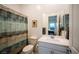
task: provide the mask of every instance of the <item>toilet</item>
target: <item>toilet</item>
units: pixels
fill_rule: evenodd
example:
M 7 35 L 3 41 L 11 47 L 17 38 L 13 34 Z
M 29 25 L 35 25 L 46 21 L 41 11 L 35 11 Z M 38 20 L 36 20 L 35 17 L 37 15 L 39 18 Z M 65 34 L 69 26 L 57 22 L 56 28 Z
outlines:
M 22 54 L 32 54 L 34 50 L 37 38 L 38 37 L 32 36 L 31 35 L 28 39 L 28 41 L 29 45 L 25 46 L 22 51 Z
M 33 52 L 33 45 L 28 45 L 24 47 L 22 53 L 25 54 L 32 54 Z

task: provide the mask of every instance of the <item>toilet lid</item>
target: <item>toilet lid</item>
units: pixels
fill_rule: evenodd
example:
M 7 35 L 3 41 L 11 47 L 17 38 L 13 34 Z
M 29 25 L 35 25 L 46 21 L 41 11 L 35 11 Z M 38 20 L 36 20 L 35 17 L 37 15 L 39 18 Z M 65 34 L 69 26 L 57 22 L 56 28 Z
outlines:
M 28 45 L 23 48 L 23 52 L 29 51 L 29 50 L 33 49 L 33 45 Z

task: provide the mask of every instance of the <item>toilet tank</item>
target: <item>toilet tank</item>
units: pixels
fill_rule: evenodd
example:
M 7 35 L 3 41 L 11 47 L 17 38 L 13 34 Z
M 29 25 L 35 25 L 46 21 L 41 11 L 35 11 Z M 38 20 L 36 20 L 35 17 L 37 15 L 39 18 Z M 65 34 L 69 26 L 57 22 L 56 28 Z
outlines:
M 34 45 L 36 44 L 38 39 L 36 39 L 38 38 L 34 36 L 30 36 L 29 38 L 28 36 L 28 43 Z

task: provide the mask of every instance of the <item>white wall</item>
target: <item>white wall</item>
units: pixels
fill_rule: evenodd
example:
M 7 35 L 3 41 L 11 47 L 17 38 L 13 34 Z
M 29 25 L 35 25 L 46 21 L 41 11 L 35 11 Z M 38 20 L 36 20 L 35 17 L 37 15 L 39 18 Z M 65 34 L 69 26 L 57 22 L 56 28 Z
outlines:
M 22 5 L 20 4 L 2 4 L 5 6 L 13 10 L 23 14 L 22 11 Z
M 28 16 L 29 22 L 28 26 L 29 24 L 28 28 L 29 26 L 29 35 L 33 35 L 39 37 L 43 36 L 42 35 L 42 27 L 44 27 L 48 28 L 48 23 L 47 25 L 48 21 L 47 16 L 48 15 L 56 13 L 60 15 L 62 15 L 66 13 L 69 13 L 69 5 L 61 5 L 63 4 L 55 5 L 57 4 L 53 5 L 50 4 L 46 5 L 27 5 L 29 6 L 25 5 L 24 5 L 23 9 L 23 13 Z M 38 20 L 38 27 L 36 28 L 32 28 L 32 23 L 31 25 L 32 21 L 33 20 L 35 20 L 33 19 Z
M 79 53 L 79 5 L 78 4 L 76 5 L 72 5 L 71 15 L 72 15 L 71 19 L 72 23 L 71 21 L 72 26 L 71 27 L 71 31 L 72 31 L 70 35 L 71 35 L 71 39 L 70 39 L 72 43 L 72 46 L 74 50 L 73 53 L 74 51 L 78 53 Z

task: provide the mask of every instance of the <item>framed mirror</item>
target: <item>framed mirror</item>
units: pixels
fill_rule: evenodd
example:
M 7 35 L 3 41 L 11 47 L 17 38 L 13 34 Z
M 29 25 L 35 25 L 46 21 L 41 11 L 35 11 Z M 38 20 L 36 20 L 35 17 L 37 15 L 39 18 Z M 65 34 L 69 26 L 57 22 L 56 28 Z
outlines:
M 49 16 L 48 19 L 48 35 L 57 35 L 57 28 L 58 30 L 57 25 L 57 15 L 51 15 L 53 16 Z
M 48 16 L 48 35 L 56 35 L 66 37 L 64 38 L 69 39 L 69 14 L 65 14 L 63 15 L 52 15 Z

